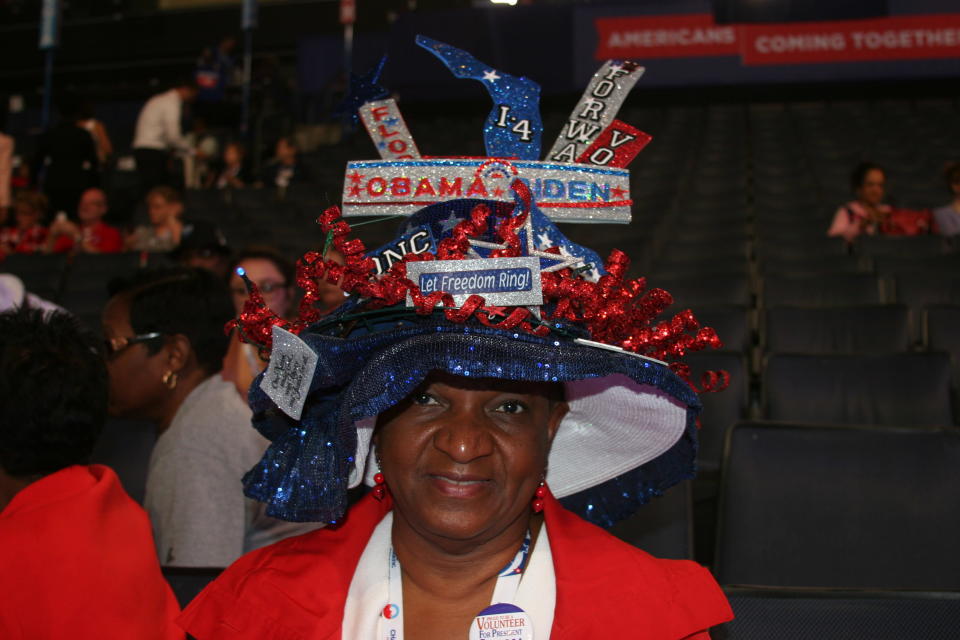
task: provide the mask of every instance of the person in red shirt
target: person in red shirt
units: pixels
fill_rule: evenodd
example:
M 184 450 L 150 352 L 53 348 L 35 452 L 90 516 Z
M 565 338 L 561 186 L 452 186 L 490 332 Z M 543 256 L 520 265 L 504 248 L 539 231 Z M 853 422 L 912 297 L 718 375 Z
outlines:
M 132 638 L 140 640 L 169 640 L 184 638 L 173 622 L 180 610 L 173 593 L 160 572 L 147 514 L 125 492 L 111 468 L 87 464 L 106 416 L 108 383 L 105 364 L 95 338 L 83 332 L 72 316 L 23 307 L 0 315 L 0 568 L 0 637 L 9 640 Z M 133 348 L 137 337 L 128 336 L 126 344 Z
M 47 208 L 48 200 L 41 192 L 21 192 L 16 198 L 14 203 L 15 215 L 15 226 L 6 228 L 0 229 L 0 256 L 12 253 L 37 253 L 45 250 L 48 232 L 41 222 Z
M 123 241 L 119 230 L 102 222 L 103 218 L 109 209 L 106 193 L 98 188 L 90 188 L 83 192 L 78 204 L 79 225 L 72 222 L 65 216 L 59 216 L 49 227 L 48 250 L 56 253 L 73 252 L 94 253 L 119 253 L 123 247 Z

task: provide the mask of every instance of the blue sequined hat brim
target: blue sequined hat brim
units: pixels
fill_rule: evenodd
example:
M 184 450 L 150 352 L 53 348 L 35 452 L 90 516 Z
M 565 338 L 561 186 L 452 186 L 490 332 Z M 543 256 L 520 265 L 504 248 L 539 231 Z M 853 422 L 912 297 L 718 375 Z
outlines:
M 557 434 L 550 456 L 548 481 L 556 495 L 573 499 L 614 481 L 619 492 L 654 494 L 692 475 L 695 450 L 695 418 L 701 407 L 694 391 L 664 365 L 633 356 L 582 345 L 567 338 L 541 337 L 480 326 L 451 324 L 435 315 L 403 327 L 340 338 L 311 332 L 300 335 L 320 357 L 305 413 L 299 424 L 271 409 L 272 404 L 255 383 L 250 391 L 255 427 L 274 442 L 261 462 L 245 479 L 246 494 L 268 503 L 268 514 L 291 520 L 335 520 L 342 516 L 346 488 L 370 474 L 365 467 L 374 417 L 405 399 L 434 369 L 461 376 L 564 383 L 572 406 Z M 628 501 L 620 500 L 620 508 L 629 509 Z

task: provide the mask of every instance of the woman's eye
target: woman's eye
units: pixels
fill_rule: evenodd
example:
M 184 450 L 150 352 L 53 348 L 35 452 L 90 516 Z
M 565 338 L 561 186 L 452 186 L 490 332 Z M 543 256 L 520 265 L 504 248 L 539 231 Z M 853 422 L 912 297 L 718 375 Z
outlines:
M 427 393 L 418 393 L 413 396 L 413 400 L 414 404 L 425 406 L 438 404 L 437 400 L 431 395 Z
M 513 414 L 517 414 L 522 413 L 528 409 L 522 402 L 515 400 L 508 400 L 499 405 L 497 410 L 504 413 Z

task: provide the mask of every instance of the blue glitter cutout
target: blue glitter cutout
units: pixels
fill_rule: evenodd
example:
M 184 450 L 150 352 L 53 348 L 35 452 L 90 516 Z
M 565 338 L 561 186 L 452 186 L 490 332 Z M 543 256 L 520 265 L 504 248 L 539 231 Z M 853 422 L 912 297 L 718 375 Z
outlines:
M 437 56 L 456 77 L 479 80 L 488 91 L 494 103 L 494 107 L 488 116 L 484 128 L 484 134 L 487 156 L 492 157 L 537 160 L 540 156 L 542 131 L 543 127 L 539 110 L 540 88 L 538 84 L 524 77 L 517 77 L 499 71 L 483 63 L 465 51 L 427 37 L 418 35 L 416 39 L 417 44 Z
M 367 73 L 362 75 L 351 73 L 348 91 L 342 102 L 335 108 L 335 113 L 343 116 L 355 125 L 359 120 L 358 109 L 368 102 L 385 98 L 389 96 L 389 91 L 377 83 L 387 59 L 385 54 L 375 67 Z

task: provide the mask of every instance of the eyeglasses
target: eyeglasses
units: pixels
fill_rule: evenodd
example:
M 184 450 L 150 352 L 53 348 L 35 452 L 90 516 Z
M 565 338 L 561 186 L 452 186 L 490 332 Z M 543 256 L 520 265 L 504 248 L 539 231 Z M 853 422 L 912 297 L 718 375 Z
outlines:
M 104 340 L 104 352 L 107 359 L 112 358 L 121 351 L 132 345 L 140 343 L 145 343 L 160 338 L 163 334 L 156 332 L 152 332 L 128 337 L 122 336 L 110 338 Z
M 257 285 L 261 293 L 268 295 L 281 290 L 287 287 L 287 283 L 283 282 L 266 281 Z M 237 287 L 231 289 L 233 295 L 245 297 L 249 294 L 245 287 Z

